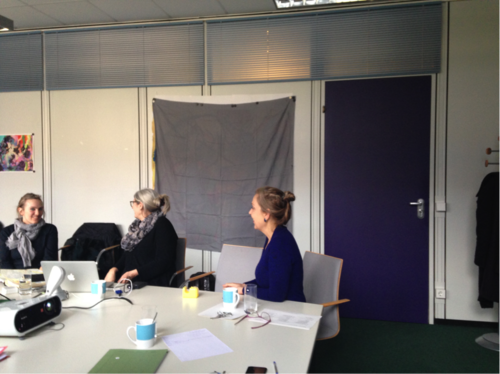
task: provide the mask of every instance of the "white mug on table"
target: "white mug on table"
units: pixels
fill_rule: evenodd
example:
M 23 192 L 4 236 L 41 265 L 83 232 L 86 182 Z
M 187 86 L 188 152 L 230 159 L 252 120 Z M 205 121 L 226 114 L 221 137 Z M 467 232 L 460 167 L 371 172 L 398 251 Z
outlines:
M 151 348 L 155 344 L 156 336 L 156 322 L 151 318 L 143 318 L 145 319 L 138 320 L 134 326 L 129 326 L 127 330 L 127 335 L 132 342 L 140 349 L 144 349 Z M 136 340 L 134 340 L 130 337 L 129 332 L 133 328 L 136 332 Z
M 233 287 L 228 287 L 223 289 L 223 305 L 224 309 L 228 310 L 232 310 L 236 309 L 240 299 L 240 295 L 238 293 L 238 289 Z

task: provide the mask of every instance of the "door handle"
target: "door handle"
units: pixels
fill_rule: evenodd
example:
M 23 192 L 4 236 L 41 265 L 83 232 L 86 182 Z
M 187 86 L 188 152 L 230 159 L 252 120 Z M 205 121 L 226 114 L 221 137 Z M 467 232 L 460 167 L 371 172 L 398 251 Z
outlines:
M 424 212 L 424 200 L 422 199 L 418 199 L 417 202 L 410 202 L 410 205 L 417 206 L 417 216 L 419 219 L 423 219 L 425 215 Z

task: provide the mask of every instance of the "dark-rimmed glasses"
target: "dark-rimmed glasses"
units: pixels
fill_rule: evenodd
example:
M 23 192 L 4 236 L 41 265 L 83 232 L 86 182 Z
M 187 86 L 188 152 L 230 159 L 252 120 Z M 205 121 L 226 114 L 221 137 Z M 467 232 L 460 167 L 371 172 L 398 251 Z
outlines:
M 264 312 L 260 314 L 256 312 L 256 316 L 252 316 L 248 315 L 248 314 L 235 323 L 235 325 L 239 323 L 245 319 L 246 318 L 256 319 L 258 318 L 262 319 L 266 321 L 265 323 L 259 326 L 252 327 L 250 328 L 255 329 L 263 327 L 267 325 L 271 322 L 271 316 L 266 312 Z
M 133 200 L 135 201 L 130 201 L 130 205 L 133 209 L 133 204 L 137 202 L 138 201 Z

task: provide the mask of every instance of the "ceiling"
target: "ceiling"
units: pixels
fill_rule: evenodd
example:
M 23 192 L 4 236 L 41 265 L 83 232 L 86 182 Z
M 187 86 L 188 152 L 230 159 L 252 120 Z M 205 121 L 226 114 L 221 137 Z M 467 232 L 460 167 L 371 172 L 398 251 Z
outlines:
M 277 11 L 273 0 L 0 0 L 0 14 L 14 21 L 14 30 L 33 29 L 39 29 L 61 27 L 145 21 L 164 21 L 187 18 L 209 17 Z

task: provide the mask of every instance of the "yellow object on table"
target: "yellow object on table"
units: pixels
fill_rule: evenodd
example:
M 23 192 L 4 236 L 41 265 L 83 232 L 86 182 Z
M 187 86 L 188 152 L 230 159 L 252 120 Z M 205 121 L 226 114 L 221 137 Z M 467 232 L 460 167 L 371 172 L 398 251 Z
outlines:
M 197 287 L 190 287 L 188 291 L 188 289 L 186 285 L 185 287 L 183 287 L 182 297 L 185 298 L 198 298 L 199 296 L 199 288 Z

